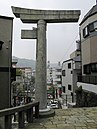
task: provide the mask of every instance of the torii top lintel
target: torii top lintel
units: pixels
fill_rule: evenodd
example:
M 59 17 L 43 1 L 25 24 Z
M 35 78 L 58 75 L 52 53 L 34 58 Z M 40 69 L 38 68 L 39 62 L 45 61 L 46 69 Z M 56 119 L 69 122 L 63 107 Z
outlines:
M 40 10 L 30 9 L 15 7 L 12 6 L 12 10 L 14 14 L 17 18 L 20 18 L 23 23 L 37 23 L 38 20 L 42 19 L 46 21 L 48 23 L 54 23 L 69 22 L 78 22 L 78 21 L 80 14 L 80 10 Z

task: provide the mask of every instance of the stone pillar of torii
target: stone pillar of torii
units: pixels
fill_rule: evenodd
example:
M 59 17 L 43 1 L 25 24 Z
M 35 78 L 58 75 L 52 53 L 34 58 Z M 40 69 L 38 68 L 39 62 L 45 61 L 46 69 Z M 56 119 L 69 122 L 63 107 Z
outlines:
M 46 27 L 47 23 L 61 23 L 66 22 L 64 23 L 71 22 L 78 22 L 78 21 L 80 14 L 80 10 L 41 10 L 29 9 L 16 7 L 12 7 L 12 10 L 15 16 L 20 19 L 23 23 L 35 23 L 37 24 L 37 28 L 33 28 L 33 30 L 22 30 L 21 37 L 23 39 L 37 39 L 36 48 L 36 69 L 35 86 L 35 100 L 40 102 L 40 110 L 45 110 L 47 107 L 47 88 L 46 79 L 47 81 L 46 70 L 47 57 L 46 50 L 47 49 L 46 42 Z

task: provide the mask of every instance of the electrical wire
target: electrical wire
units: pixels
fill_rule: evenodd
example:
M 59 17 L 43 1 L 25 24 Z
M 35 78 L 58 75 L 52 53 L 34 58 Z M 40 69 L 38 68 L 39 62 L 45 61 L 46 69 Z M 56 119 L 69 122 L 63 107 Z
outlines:
M 76 39 L 78 35 L 79 34 L 77 34 L 73 41 L 73 43 L 72 41 L 68 48 L 64 55 L 66 55 L 62 57 L 60 61 L 60 63 L 63 59 L 68 53 L 68 52 L 72 46 Z

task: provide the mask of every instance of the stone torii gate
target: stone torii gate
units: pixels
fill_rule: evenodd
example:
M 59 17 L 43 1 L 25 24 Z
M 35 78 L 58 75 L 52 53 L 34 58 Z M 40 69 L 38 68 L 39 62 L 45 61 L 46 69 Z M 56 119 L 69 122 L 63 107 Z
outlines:
M 24 39 L 37 39 L 36 50 L 36 70 L 35 87 L 35 100 L 39 101 L 40 103 L 40 108 L 41 110 L 45 110 L 47 107 L 47 90 L 46 79 L 47 81 L 46 74 L 46 54 L 46 27 L 47 23 L 55 23 L 72 22 L 78 22 L 78 21 L 80 14 L 80 10 L 41 10 L 29 9 L 16 7 L 12 7 L 12 10 L 14 14 L 17 18 L 20 18 L 23 23 L 37 23 L 37 28 L 35 28 L 32 30 L 22 30 L 22 35 L 20 36 Z

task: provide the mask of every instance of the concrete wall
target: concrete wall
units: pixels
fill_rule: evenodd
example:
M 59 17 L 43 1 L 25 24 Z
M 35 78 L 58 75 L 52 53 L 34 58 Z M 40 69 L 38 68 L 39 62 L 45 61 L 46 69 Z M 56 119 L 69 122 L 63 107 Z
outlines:
M 90 59 L 90 38 L 86 39 L 83 43 L 82 41 L 81 47 L 82 53 L 82 66 L 86 64 L 89 64 L 91 62 Z
M 79 54 L 80 56 L 80 51 L 75 51 L 70 54 L 70 59 L 72 59 L 78 56 Z
M 76 91 L 76 106 L 74 107 L 97 107 L 97 94 L 91 91 L 84 90 L 81 85 Z
M 91 63 L 97 62 L 97 35 L 92 37 L 91 36 L 90 43 L 90 53 L 91 51 L 90 55 L 91 53 L 90 58 Z
M 93 63 L 97 62 L 97 34 L 94 36 L 90 37 L 83 41 L 81 46 L 82 50 L 82 65 L 89 64 L 89 63 Z
M 77 86 L 79 87 L 82 86 L 82 89 L 88 91 L 95 93 L 97 93 L 97 85 L 85 83 L 77 82 Z
M 11 84 L 10 86 L 11 82 L 11 75 L 10 71 L 11 67 L 12 55 L 12 34 L 13 18 L 0 16 L 0 41 L 2 41 L 5 43 L 2 45 L 2 49 L 0 51 L 0 109 L 1 109 L 5 108 L 10 107 L 10 96 Z

